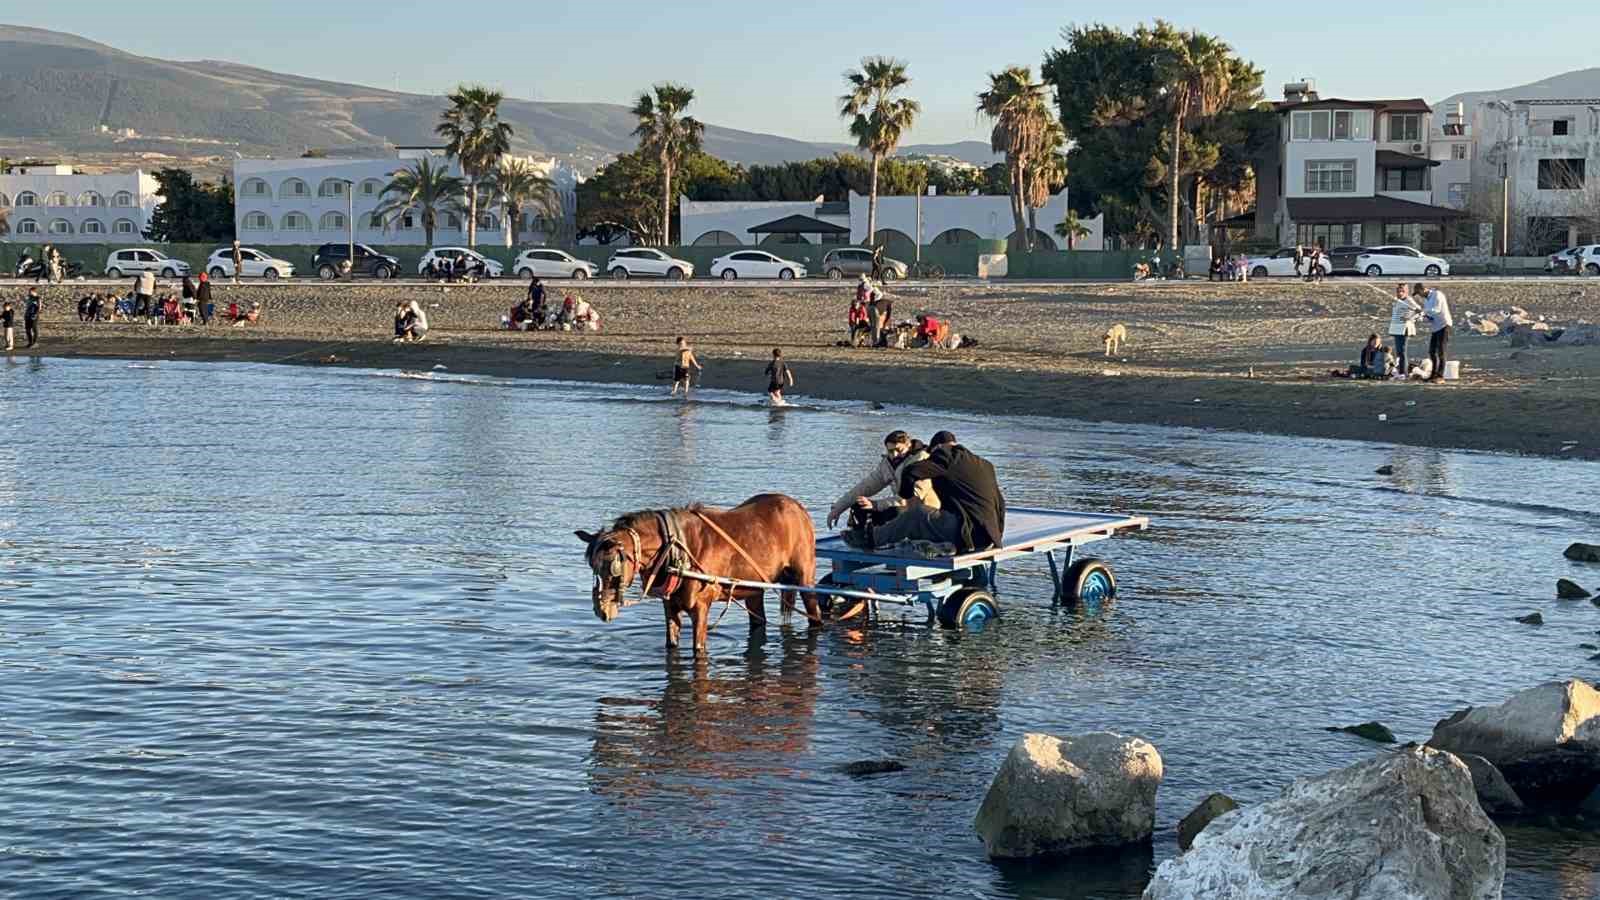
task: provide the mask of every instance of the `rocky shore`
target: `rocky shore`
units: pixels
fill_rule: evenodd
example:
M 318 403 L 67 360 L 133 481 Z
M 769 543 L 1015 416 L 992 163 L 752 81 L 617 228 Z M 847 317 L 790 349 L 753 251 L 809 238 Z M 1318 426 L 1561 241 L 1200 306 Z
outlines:
M 40 355 L 178 358 L 406 368 L 446 367 L 459 372 L 649 384 L 665 383 L 673 337 L 689 336 L 706 366 L 703 386 L 758 392 L 765 355 L 782 345 L 797 374 L 797 396 L 910 404 L 978 412 L 1059 416 L 1094 421 L 1159 424 L 1600 459 L 1600 347 L 1472 334 L 1460 327 L 1453 350 L 1463 363 L 1463 381 L 1445 385 L 1363 382 L 1328 377 L 1351 363 L 1365 335 L 1386 330 L 1390 284 L 1350 278 L 1314 285 L 1285 281 L 1244 284 L 1124 284 L 1060 287 L 967 283 L 895 288 L 891 295 L 898 320 L 930 311 L 979 344 L 959 351 L 871 350 L 840 346 L 850 285 L 822 282 L 797 286 L 550 283 L 552 299 L 577 289 L 602 311 L 602 333 L 514 333 L 498 330 L 500 318 L 524 292 L 520 282 L 448 287 L 371 282 L 217 285 L 216 304 L 262 302 L 264 319 L 250 328 L 78 324 L 75 300 L 92 286 L 68 284 L 46 288 Z M 1457 313 L 1516 307 L 1557 324 L 1600 318 L 1600 294 L 1574 283 L 1446 283 Z M 427 308 L 432 331 L 423 345 L 395 346 L 389 341 L 394 303 L 415 298 Z M 1105 359 L 1100 337 L 1113 322 L 1126 325 L 1129 340 L 1115 359 Z M 26 285 L 0 283 L 0 293 L 20 301 Z

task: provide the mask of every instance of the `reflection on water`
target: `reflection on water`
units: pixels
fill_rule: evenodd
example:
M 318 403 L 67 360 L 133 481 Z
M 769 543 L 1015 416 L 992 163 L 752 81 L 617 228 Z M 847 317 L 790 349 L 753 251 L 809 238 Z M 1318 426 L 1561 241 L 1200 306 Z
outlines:
M 1010 418 L 977 419 L 822 402 L 771 411 L 758 396 L 698 391 L 692 404 L 665 400 L 663 392 L 426 373 L 417 376 L 252 366 L 40 360 L 0 368 L 0 411 L 12 425 L 0 447 L 0 737 L 8 764 L 0 775 L 0 882 L 21 896 L 282 897 L 499 896 L 1137 897 L 1153 864 L 1175 853 L 1175 822 L 1213 789 L 1259 803 L 1287 783 L 1368 757 L 1373 746 L 1323 727 L 1377 718 L 1413 740 L 1449 711 L 1551 678 L 1594 673 L 1578 643 L 1593 640 L 1592 606 L 1546 601 L 1565 543 L 1600 526 L 1600 513 L 1571 486 L 1595 483 L 1595 465 L 1405 448 Z M 581 549 L 570 533 L 632 509 L 781 490 L 820 512 L 869 465 L 885 431 L 902 426 L 922 437 L 949 426 L 998 465 L 1012 504 L 1148 514 L 1153 530 L 1090 548 L 1114 564 L 1123 594 L 1098 614 L 1052 606 L 1044 560 L 1021 558 L 1001 570 L 1001 618 L 979 633 L 953 633 L 911 622 L 810 632 L 798 618 L 751 633 L 735 611 L 713 634 L 709 659 L 663 655 L 660 614 L 641 604 L 606 626 L 592 616 Z M 1140 734 L 1161 749 L 1166 769 L 1153 848 L 1062 865 L 994 866 L 970 824 L 999 760 L 1023 731 Z M 1595 897 L 1600 860 L 1591 834 L 1509 828 L 1508 898 Z M 897 760 L 905 770 L 856 779 L 845 772 L 855 760 Z M 1549 624 L 1532 630 L 1510 620 L 1536 608 Z

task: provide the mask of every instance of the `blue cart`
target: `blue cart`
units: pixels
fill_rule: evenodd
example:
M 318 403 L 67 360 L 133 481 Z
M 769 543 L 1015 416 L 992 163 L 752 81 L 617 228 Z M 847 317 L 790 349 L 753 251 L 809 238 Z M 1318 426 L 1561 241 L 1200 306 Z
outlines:
M 1053 602 L 1098 604 L 1114 596 L 1117 584 L 1111 567 L 1097 557 L 1075 558 L 1077 547 L 1128 532 L 1148 529 L 1147 517 L 1018 508 L 1006 512 L 1006 544 L 999 548 L 947 557 L 927 558 L 898 555 L 890 550 L 862 551 L 847 546 L 839 535 L 823 538 L 817 542 L 816 555 L 832 562 L 832 570 L 819 580 L 819 592 L 865 600 L 869 616 L 878 618 L 880 604 L 926 607 L 928 619 L 952 627 L 978 625 L 1000 614 L 996 597 L 998 563 L 1028 554 L 1045 553 L 1054 585 Z

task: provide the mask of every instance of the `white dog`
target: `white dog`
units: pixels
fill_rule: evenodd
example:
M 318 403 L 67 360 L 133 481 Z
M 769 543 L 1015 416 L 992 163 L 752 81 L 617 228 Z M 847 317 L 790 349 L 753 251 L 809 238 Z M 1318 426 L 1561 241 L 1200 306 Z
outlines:
M 1104 355 L 1109 358 L 1117 354 L 1121 344 L 1127 340 L 1127 331 L 1123 324 L 1118 323 L 1111 326 L 1103 336 L 1105 351 Z

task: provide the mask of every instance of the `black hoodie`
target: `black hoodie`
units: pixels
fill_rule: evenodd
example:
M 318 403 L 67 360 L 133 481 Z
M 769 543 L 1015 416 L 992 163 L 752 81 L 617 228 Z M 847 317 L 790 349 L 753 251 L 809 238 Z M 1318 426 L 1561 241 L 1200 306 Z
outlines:
M 930 452 L 929 458 L 907 467 L 902 473 L 901 492 L 907 492 L 916 480 L 929 478 L 944 510 L 957 513 L 962 519 L 963 551 L 973 551 L 1003 545 L 1005 503 L 992 464 L 958 443 L 938 446 Z

